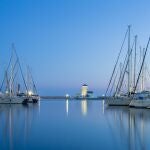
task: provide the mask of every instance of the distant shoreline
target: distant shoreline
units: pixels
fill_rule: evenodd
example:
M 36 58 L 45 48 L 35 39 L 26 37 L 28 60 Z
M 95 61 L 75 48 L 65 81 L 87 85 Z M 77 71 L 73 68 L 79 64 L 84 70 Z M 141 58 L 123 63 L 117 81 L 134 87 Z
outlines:
M 106 98 L 106 97 L 101 96 L 93 98 L 87 98 L 89 97 L 85 98 L 72 97 L 60 96 L 40 96 L 41 99 L 49 100 L 48 99 L 50 100 L 53 99 L 57 100 L 55 99 L 66 100 L 68 99 L 69 100 L 102 100 Z

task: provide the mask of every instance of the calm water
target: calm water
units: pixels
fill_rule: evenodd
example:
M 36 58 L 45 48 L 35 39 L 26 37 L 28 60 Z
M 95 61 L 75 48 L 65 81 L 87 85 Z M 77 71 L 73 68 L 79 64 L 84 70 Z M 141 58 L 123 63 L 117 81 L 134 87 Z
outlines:
M 76 149 L 94 150 L 94 149 L 127 150 L 150 149 L 150 110 L 138 109 L 131 108 L 125 107 L 107 107 L 103 105 L 103 101 L 61 101 L 43 101 L 39 104 L 29 104 L 28 106 L 16 105 L 0 105 L 0 149 L 4 150 L 7 149 L 29 149 L 52 149 L 50 150 L 58 149 L 63 150 L 70 149 L 78 150 Z

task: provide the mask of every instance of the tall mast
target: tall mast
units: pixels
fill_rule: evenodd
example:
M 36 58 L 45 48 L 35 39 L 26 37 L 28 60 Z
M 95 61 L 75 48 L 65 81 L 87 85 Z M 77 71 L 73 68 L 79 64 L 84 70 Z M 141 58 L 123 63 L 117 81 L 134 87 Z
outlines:
M 136 71 L 136 53 L 137 41 L 137 34 L 135 37 L 135 47 L 134 60 L 134 72 L 133 83 L 134 81 L 133 86 L 134 87 L 135 87 L 135 83 Z
M 13 70 L 13 49 L 12 47 L 11 53 L 11 57 L 12 59 L 10 63 L 10 75 L 9 88 L 9 94 L 11 98 L 12 95 L 12 89 L 13 91 L 12 87 L 13 73 L 12 68 Z
M 15 48 L 14 44 L 12 44 L 13 50 L 17 58 L 19 67 L 23 81 L 26 89 L 27 94 L 28 92 L 28 88 L 25 80 L 21 66 L 20 61 Z
M 123 83 L 124 77 L 129 65 L 129 59 L 131 55 L 133 50 L 134 42 L 131 49 L 130 49 L 130 52 L 128 53 L 128 51 L 127 51 L 127 54 L 124 62 L 124 65 L 123 65 L 123 70 L 122 70 L 123 72 L 122 72 L 122 75 L 121 78 L 119 79 L 118 84 L 115 92 L 115 96 L 116 94 L 119 94 L 121 89 L 121 90 L 122 84 Z M 130 95 L 130 93 L 127 94 Z M 130 54 L 128 55 L 128 54 Z
M 144 83 L 145 71 L 145 63 L 143 63 L 142 74 L 142 76 L 141 81 L 142 79 L 141 83 L 141 87 L 142 87 L 141 91 L 145 90 L 144 89 Z M 143 48 L 142 55 L 142 59 L 144 56 L 145 48 Z
M 147 52 L 150 40 L 150 36 L 148 40 L 148 41 L 144 54 L 141 66 L 138 76 L 137 80 L 135 85 L 134 92 L 135 93 L 137 86 L 137 85 L 139 81 L 142 70 L 145 60 L 145 59 Z
M 105 94 L 105 96 L 106 96 L 110 86 L 115 73 L 118 63 L 122 50 L 126 39 L 128 32 L 128 28 L 127 30 L 124 37 L 121 47 L 121 48 L 117 57 L 117 60 L 116 60 L 114 68 L 109 81 Z
M 131 65 L 130 58 L 131 60 L 130 51 L 130 31 L 131 27 L 129 24 L 128 29 L 128 61 L 129 59 L 128 66 L 128 92 L 130 95 L 131 89 L 130 90 L 131 87 L 131 71 L 130 73 L 131 69 Z
M 140 45 L 140 66 L 142 63 L 142 47 Z M 142 71 L 140 77 L 141 77 L 140 80 L 140 91 L 142 91 Z

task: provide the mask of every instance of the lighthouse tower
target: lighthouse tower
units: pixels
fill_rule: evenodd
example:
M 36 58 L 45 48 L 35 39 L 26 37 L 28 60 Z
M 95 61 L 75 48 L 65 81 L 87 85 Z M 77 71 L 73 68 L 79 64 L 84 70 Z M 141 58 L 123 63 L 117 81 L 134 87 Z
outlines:
M 83 84 L 81 90 L 81 96 L 83 97 L 87 97 L 88 89 L 88 85 L 84 84 Z

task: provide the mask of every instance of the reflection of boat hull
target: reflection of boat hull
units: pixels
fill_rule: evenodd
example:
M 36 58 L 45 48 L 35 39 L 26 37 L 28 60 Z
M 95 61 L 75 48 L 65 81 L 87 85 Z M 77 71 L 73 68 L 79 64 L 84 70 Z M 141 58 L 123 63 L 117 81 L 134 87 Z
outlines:
M 26 104 L 28 101 L 28 99 L 19 97 L 15 97 L 3 96 L 4 97 L 0 97 L 0 104 Z
M 129 106 L 132 107 L 145 108 L 146 108 L 150 107 L 150 99 L 143 99 L 141 100 L 137 99 L 139 100 L 136 99 L 134 100 L 132 100 Z
M 129 98 L 111 98 L 113 99 L 109 99 L 105 100 L 105 104 L 107 104 L 109 106 L 129 106 L 129 105 L 131 101 L 131 99 Z

